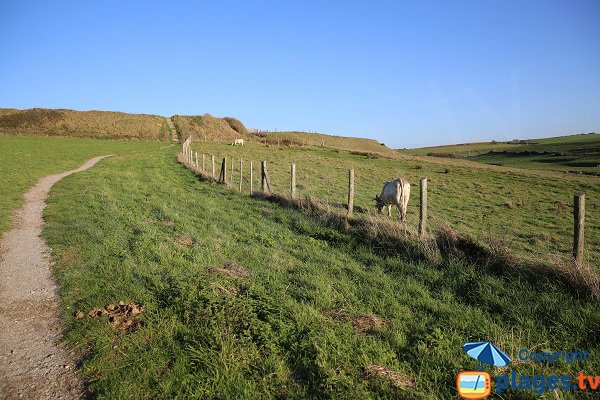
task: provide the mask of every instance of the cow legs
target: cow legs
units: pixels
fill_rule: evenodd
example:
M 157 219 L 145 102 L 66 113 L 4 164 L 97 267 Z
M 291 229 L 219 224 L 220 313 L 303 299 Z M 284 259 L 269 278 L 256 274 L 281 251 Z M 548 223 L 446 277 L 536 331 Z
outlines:
M 405 213 L 402 206 L 400 205 L 396 205 L 398 212 L 398 216 L 401 222 L 404 222 L 405 220 Z

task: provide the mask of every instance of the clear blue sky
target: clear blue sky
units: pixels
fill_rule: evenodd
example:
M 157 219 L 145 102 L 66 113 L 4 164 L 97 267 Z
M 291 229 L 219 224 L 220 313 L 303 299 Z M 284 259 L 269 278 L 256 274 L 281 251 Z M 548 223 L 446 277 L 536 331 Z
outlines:
M 594 131 L 600 132 L 600 1 L 389 1 L 188 1 L 8 1 L 0 0 L 0 107 L 28 108 L 35 107 L 112 110 L 165 115 L 206 113 L 240 118 L 248 127 L 283 130 L 303 130 L 374 138 L 394 148 L 484 140 L 524 138 Z

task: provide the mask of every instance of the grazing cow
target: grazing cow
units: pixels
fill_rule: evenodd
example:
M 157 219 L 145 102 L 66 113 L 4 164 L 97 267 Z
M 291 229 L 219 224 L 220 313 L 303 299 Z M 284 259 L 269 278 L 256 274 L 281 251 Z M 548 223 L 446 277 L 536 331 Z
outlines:
M 397 208 L 399 213 L 399 217 L 402 222 L 405 222 L 406 218 L 407 205 L 409 200 L 410 192 L 410 185 L 408 181 L 399 178 L 385 183 L 379 196 L 376 195 L 374 199 L 376 203 L 376 207 L 379 213 L 381 213 L 383 208 L 387 206 L 388 212 L 388 216 L 391 216 L 391 208 L 394 204 Z
M 244 144 L 244 139 L 235 139 L 232 143 L 231 145 L 239 145 L 243 146 Z

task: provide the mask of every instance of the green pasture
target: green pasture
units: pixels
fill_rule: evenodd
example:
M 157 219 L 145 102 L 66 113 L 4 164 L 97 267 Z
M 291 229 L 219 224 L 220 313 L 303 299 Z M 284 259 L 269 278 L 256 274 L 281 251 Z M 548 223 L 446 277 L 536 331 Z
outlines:
M 202 153 L 206 154 L 204 167 L 210 172 L 210 155 L 215 155 L 215 166 L 217 176 L 223 156 L 227 158 L 229 170 L 233 159 L 233 186 L 239 186 L 239 159 L 243 159 L 243 191 L 248 193 L 249 161 L 253 161 L 254 190 L 260 189 L 260 160 L 266 160 L 274 192 L 284 194 L 290 192 L 290 163 L 296 162 L 298 191 L 300 195 L 313 196 L 334 209 L 343 209 L 347 203 L 349 169 L 355 169 L 355 209 L 356 213 L 375 214 L 373 197 L 379 193 L 384 182 L 399 177 L 406 179 L 412 184 L 408 213 L 408 226 L 416 228 L 418 224 L 419 194 L 419 177 L 428 177 L 430 226 L 434 229 L 442 224 L 449 224 L 459 231 L 473 236 L 481 241 L 499 242 L 517 253 L 531 258 L 550 260 L 558 258 L 566 262 L 570 259 L 572 250 L 573 220 L 572 210 L 573 194 L 583 191 L 587 196 L 587 247 L 586 260 L 590 266 L 600 266 L 600 186 L 596 177 L 490 166 L 467 161 L 426 157 L 402 156 L 393 159 L 375 158 L 333 149 L 311 149 L 299 147 L 267 146 L 257 143 L 249 143 L 242 147 L 208 142 L 195 142 L 192 147 L 199 153 L 199 164 L 202 164 Z
M 0 235 L 10 228 L 10 221 L 11 213 L 23 204 L 23 195 L 40 177 L 76 168 L 92 157 L 103 155 L 152 150 L 165 145 L 164 143 L 131 141 L 102 140 L 62 137 L 34 137 L 0 136 Z
M 132 152 L 106 160 L 89 170 L 66 178 L 53 187 L 45 214 L 44 235 L 53 251 L 68 344 L 82 357 L 81 370 L 92 398 L 131 399 L 456 399 L 456 373 L 477 368 L 477 363 L 462 352 L 462 343 L 490 339 L 515 359 L 520 349 L 553 350 L 587 349 L 591 352 L 589 363 L 540 365 L 532 362 L 515 362 L 510 368 L 520 374 L 576 374 L 600 371 L 598 303 L 579 297 L 548 277 L 526 278 L 517 273 L 491 275 L 486 269 L 457 258 L 438 262 L 411 262 L 402 256 L 402 249 L 389 253 L 367 245 L 353 236 L 325 226 L 304 214 L 199 180 L 175 161 L 175 148 L 149 152 Z M 586 188 L 593 204 L 598 189 L 582 180 L 560 182 L 461 166 L 450 166 L 448 174 L 439 165 L 406 160 L 367 159 L 344 153 L 246 146 L 239 148 L 198 144 L 197 149 L 256 161 L 268 159 L 275 191 L 285 192 L 290 160 L 298 162 L 300 192 L 316 195 L 335 207 L 344 202 L 346 169 L 357 168 L 358 206 L 371 209 L 369 198 L 384 180 L 401 174 L 414 182 L 420 174 L 431 177 L 431 208 L 436 220 L 446 219 L 463 229 L 484 234 L 488 230 L 503 239 L 501 226 L 517 228 L 530 239 L 516 248 L 543 253 L 543 235 L 561 235 L 567 230 L 568 210 L 553 214 L 553 201 L 569 202 L 572 190 Z M 84 312 L 123 300 L 144 305 L 139 329 L 126 334 L 112 330 L 104 317 L 75 319 L 77 309 Z M 369 377 L 364 370 L 373 363 L 413 378 L 415 387 L 397 388 L 384 378 Z M 355 328 L 352 321 L 365 316 L 378 316 L 384 324 L 366 332 Z M 502 399 L 538 399 L 532 392 L 507 391 Z M 561 398 L 593 399 L 593 393 L 564 393 Z M 247 273 L 236 277 L 222 272 L 233 265 Z M 410 224 L 415 225 L 416 194 L 411 203 Z M 597 211 L 591 210 L 591 225 L 598 223 Z M 512 209 L 503 205 L 507 200 L 515 203 Z M 556 398 L 548 391 L 541 398 Z M 496 369 L 492 375 L 508 372 Z

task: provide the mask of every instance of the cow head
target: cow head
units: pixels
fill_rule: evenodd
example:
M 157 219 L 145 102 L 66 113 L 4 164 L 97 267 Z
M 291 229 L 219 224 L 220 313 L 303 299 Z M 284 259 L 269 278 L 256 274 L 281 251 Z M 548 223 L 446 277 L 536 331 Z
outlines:
M 380 196 L 376 195 L 374 197 L 375 205 L 376 209 L 377 208 L 378 213 L 382 213 L 382 211 L 385 205 L 383 201 Z

